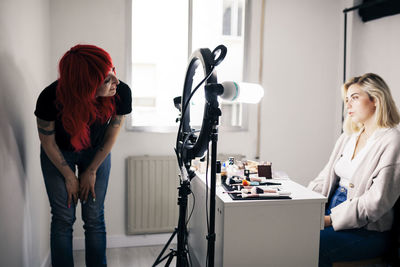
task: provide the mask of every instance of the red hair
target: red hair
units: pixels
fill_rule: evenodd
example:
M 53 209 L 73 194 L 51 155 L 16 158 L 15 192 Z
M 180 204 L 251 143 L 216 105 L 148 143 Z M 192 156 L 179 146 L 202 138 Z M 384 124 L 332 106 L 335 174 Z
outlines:
M 91 147 L 90 134 L 90 127 L 96 120 L 104 124 L 115 112 L 115 105 L 114 97 L 96 97 L 96 90 L 103 82 L 113 66 L 112 60 L 109 54 L 104 50 L 93 45 L 76 45 L 64 54 L 59 63 L 59 78 L 56 93 L 56 102 L 60 109 L 61 121 L 64 128 L 71 137 L 71 144 L 76 152 Z

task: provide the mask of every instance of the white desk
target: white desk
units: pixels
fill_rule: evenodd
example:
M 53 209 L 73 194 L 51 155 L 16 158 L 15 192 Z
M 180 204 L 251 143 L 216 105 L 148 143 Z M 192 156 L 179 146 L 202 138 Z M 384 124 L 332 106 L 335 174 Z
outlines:
M 320 231 L 324 226 L 324 210 L 327 199 L 321 195 L 311 191 L 304 187 L 290 180 L 279 180 L 273 179 L 272 182 L 282 183 L 284 190 L 292 192 L 291 200 L 284 199 L 270 200 L 232 200 L 229 195 L 222 193 L 224 188 L 216 186 L 216 219 L 215 230 L 216 234 L 215 253 L 215 267 L 279 266 L 285 267 L 296 266 L 305 266 L 309 267 L 318 266 L 319 237 Z M 204 175 L 200 175 L 191 180 L 191 187 L 196 199 L 194 212 L 188 226 L 189 232 L 188 238 L 190 253 L 194 266 L 205 266 L 207 247 L 207 228 L 205 206 L 205 188 Z

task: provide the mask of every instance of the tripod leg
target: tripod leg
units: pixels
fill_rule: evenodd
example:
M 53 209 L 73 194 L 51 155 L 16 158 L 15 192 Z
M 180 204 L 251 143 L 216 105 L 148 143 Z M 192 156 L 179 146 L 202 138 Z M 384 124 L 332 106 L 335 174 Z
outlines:
M 155 266 L 159 263 L 163 261 L 166 258 L 164 258 L 160 260 L 160 259 L 171 242 L 177 233 L 177 229 L 176 227 L 173 233 L 169 239 L 160 253 L 156 260 L 152 266 L 154 267 Z
M 168 258 L 167 267 L 170 263 L 175 255 L 177 258 L 177 267 L 187 267 L 188 265 L 187 252 L 185 248 L 186 246 L 187 236 L 186 219 L 187 201 L 188 195 L 191 193 L 190 188 L 190 180 L 186 179 L 187 180 L 181 181 L 181 185 L 179 188 L 179 195 L 178 199 L 179 211 L 178 227 L 177 227 L 160 254 L 157 258 L 155 262 L 152 266 L 154 267 L 167 258 Z M 163 254 L 176 234 L 177 236 L 177 250 L 172 250 L 171 253 L 164 257 L 162 257 Z
M 164 261 L 166 259 L 172 257 L 172 259 L 175 255 L 176 256 L 175 250 L 174 252 L 172 249 L 172 251 L 159 260 L 158 264 L 159 263 L 160 263 Z M 154 264 L 153 266 L 155 266 Z
M 209 210 L 210 217 L 210 221 L 209 232 L 207 237 L 208 241 L 208 259 L 209 267 L 214 267 L 215 245 L 215 212 L 216 200 L 215 202 L 216 194 L 216 168 L 217 150 L 218 130 L 215 124 L 214 126 L 211 139 L 212 139 L 211 167 L 211 176 L 210 199 L 210 212 Z
M 169 257 L 166 263 L 165 267 L 166 267 L 170 266 L 170 262 L 171 264 L 173 257 L 174 259 L 175 254 L 174 256 L 175 253 L 171 252 Z
M 186 255 L 185 260 L 185 266 L 190 266 L 192 265 L 189 265 L 189 261 L 188 257 L 190 256 Z

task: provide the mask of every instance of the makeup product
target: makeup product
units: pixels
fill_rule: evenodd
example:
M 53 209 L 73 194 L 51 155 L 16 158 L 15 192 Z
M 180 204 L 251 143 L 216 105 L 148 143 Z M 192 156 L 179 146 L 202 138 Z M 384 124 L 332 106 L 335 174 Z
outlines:
M 221 184 L 221 163 L 218 159 L 216 162 L 216 186 L 220 186 Z
M 291 192 L 287 191 L 278 191 L 279 195 L 282 196 L 290 196 L 291 194 Z
M 233 190 L 235 191 L 224 191 L 221 193 L 226 194 L 240 194 L 243 192 L 241 191 Z
M 271 162 L 267 162 L 267 163 L 262 165 L 258 165 L 258 176 L 260 177 L 264 177 L 268 179 L 272 179 L 272 173 Z
M 228 162 L 228 166 L 226 168 L 226 172 L 228 179 L 233 177 L 235 175 L 234 162 L 234 157 L 229 157 Z
M 250 175 L 250 170 L 246 169 L 244 169 L 244 174 L 247 181 L 250 181 L 251 180 Z
M 224 161 L 221 165 L 221 182 L 224 184 L 226 184 L 227 178 L 226 168 L 226 164 Z
M 257 197 L 261 198 L 266 197 L 266 198 L 271 197 L 278 197 L 280 196 L 279 193 L 272 193 L 256 194 L 250 194 L 242 193 L 242 198 L 259 198 Z
M 276 189 L 265 189 L 258 187 L 255 186 L 251 188 L 245 188 L 241 190 L 241 192 L 249 194 L 254 194 L 271 193 L 276 193 L 279 191 Z
M 261 182 L 260 185 L 268 185 L 266 186 L 275 185 L 281 185 L 281 183 L 267 182 Z
M 251 176 L 250 181 L 260 182 L 263 180 L 261 178 L 253 177 L 252 178 Z
M 263 189 L 259 187 L 254 187 L 249 191 L 253 194 L 257 194 L 270 193 L 276 193 L 279 192 L 275 189 Z

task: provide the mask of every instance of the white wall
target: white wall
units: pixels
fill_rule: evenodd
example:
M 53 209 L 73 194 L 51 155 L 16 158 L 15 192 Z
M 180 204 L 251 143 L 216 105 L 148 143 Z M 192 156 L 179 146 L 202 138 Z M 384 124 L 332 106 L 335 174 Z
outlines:
M 351 56 L 351 62 L 348 77 L 358 76 L 368 72 L 372 72 L 381 76 L 389 86 L 398 107 L 400 104 L 400 53 L 399 49 L 400 45 L 400 16 L 399 14 L 370 21 L 365 23 L 361 19 L 357 12 L 353 17 L 351 26 L 353 32 L 352 39 L 352 43 L 349 49 Z
M 342 1 L 318 0 L 307 0 L 303 1 L 289 0 L 282 1 L 274 0 L 266 0 L 266 7 L 263 84 L 267 91 L 262 103 L 262 120 L 261 158 L 272 162 L 273 168 L 286 171 L 293 180 L 305 185 L 320 172 L 327 162 L 335 141 L 340 133 L 340 116 L 337 110 L 340 106 L 340 99 L 342 44 Z
M 29 1 L 17 0 L 0 1 L 0 87 L 1 91 L 0 104 L 0 224 L 0 266 L 40 266 L 45 263 L 49 254 L 49 206 L 40 169 L 39 156 L 39 145 L 34 114 L 35 102 L 37 96 L 45 84 L 49 83 L 49 7 L 48 0 L 33 0 Z

